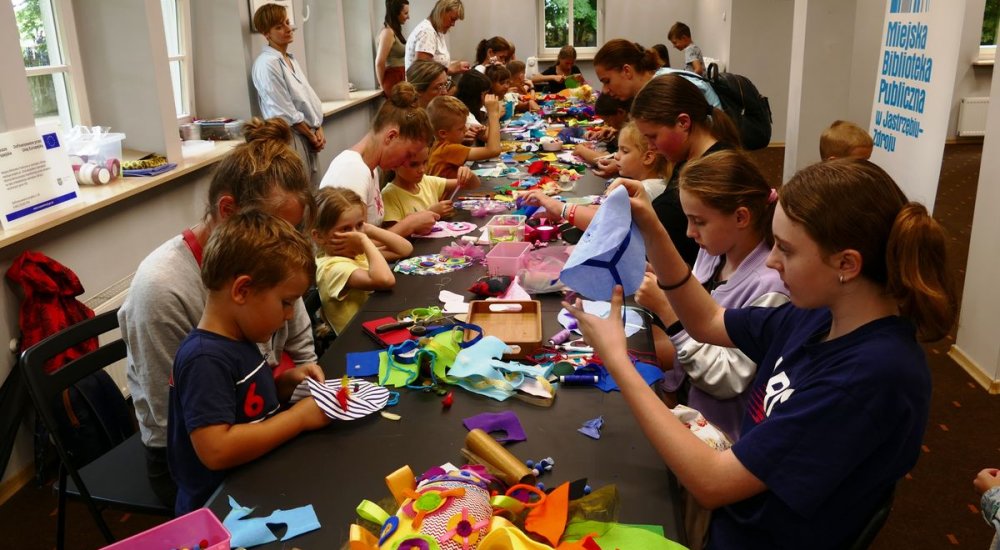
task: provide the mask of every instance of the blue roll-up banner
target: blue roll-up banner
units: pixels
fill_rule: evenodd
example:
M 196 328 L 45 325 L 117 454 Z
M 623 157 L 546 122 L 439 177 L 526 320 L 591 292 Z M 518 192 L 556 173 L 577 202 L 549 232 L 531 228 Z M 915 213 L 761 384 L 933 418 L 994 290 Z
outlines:
M 888 0 L 886 9 L 872 119 L 870 127 L 874 142 L 872 160 L 890 174 L 911 200 L 925 204 L 932 211 L 937 190 L 944 145 L 951 109 L 965 8 L 965 0 Z

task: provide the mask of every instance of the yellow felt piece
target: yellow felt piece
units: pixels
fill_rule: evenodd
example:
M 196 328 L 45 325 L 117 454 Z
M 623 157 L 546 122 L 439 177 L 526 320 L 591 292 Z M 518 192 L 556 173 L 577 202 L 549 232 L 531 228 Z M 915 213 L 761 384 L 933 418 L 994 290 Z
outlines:
M 530 539 L 527 534 L 505 519 L 495 516 L 491 522 L 489 532 L 479 543 L 478 550 L 552 550 L 553 547 Z
M 557 160 L 557 156 L 553 153 L 546 153 L 539 156 L 539 160 L 550 162 L 554 162 Z
M 381 525 L 389 518 L 389 514 L 376 504 L 368 500 L 364 500 L 356 507 L 356 512 L 361 518 L 376 524 Z
M 349 550 L 378 550 L 378 539 L 370 532 L 357 524 L 351 524 L 349 532 Z
M 503 495 L 499 495 L 491 498 L 491 505 L 495 508 L 500 508 L 511 511 L 515 514 L 519 514 L 525 507 L 523 502 L 515 498 Z
M 386 484 L 397 503 L 401 505 L 407 497 L 405 493 L 409 491 L 413 491 L 416 487 L 415 477 L 409 466 L 405 465 L 387 476 L 386 477 Z

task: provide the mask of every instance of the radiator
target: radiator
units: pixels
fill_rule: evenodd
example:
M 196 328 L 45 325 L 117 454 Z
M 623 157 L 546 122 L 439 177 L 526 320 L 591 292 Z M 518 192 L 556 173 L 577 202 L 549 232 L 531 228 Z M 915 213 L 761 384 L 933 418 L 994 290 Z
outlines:
M 98 314 L 113 310 L 121 306 L 126 299 L 134 274 L 134 273 L 104 289 L 88 299 L 84 303 Z M 109 366 L 105 369 L 125 396 L 129 396 L 126 379 L 127 375 L 127 365 L 124 359 Z M 99 336 L 99 341 L 101 345 L 121 337 L 120 329 Z
M 989 97 L 968 97 L 961 100 L 957 130 L 957 135 L 962 137 L 985 136 L 986 128 L 987 113 L 989 105 Z

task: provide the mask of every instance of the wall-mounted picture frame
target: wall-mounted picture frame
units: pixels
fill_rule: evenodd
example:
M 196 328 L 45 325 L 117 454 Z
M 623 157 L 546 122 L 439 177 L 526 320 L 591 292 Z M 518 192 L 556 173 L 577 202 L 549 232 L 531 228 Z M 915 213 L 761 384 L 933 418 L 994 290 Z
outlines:
M 253 16 L 258 8 L 263 5 L 271 3 L 280 5 L 285 7 L 289 22 L 292 27 L 295 27 L 295 20 L 292 0 L 248 0 L 248 4 L 250 12 L 251 32 L 256 33 L 257 31 L 253 27 Z

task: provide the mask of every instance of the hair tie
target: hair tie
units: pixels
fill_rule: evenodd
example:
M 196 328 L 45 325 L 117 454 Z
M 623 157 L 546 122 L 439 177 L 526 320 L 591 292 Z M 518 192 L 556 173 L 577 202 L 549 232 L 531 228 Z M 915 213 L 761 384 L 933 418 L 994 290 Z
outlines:
M 776 189 L 771 187 L 769 195 L 767 200 L 768 204 L 772 204 L 776 202 L 778 199 L 778 194 Z

